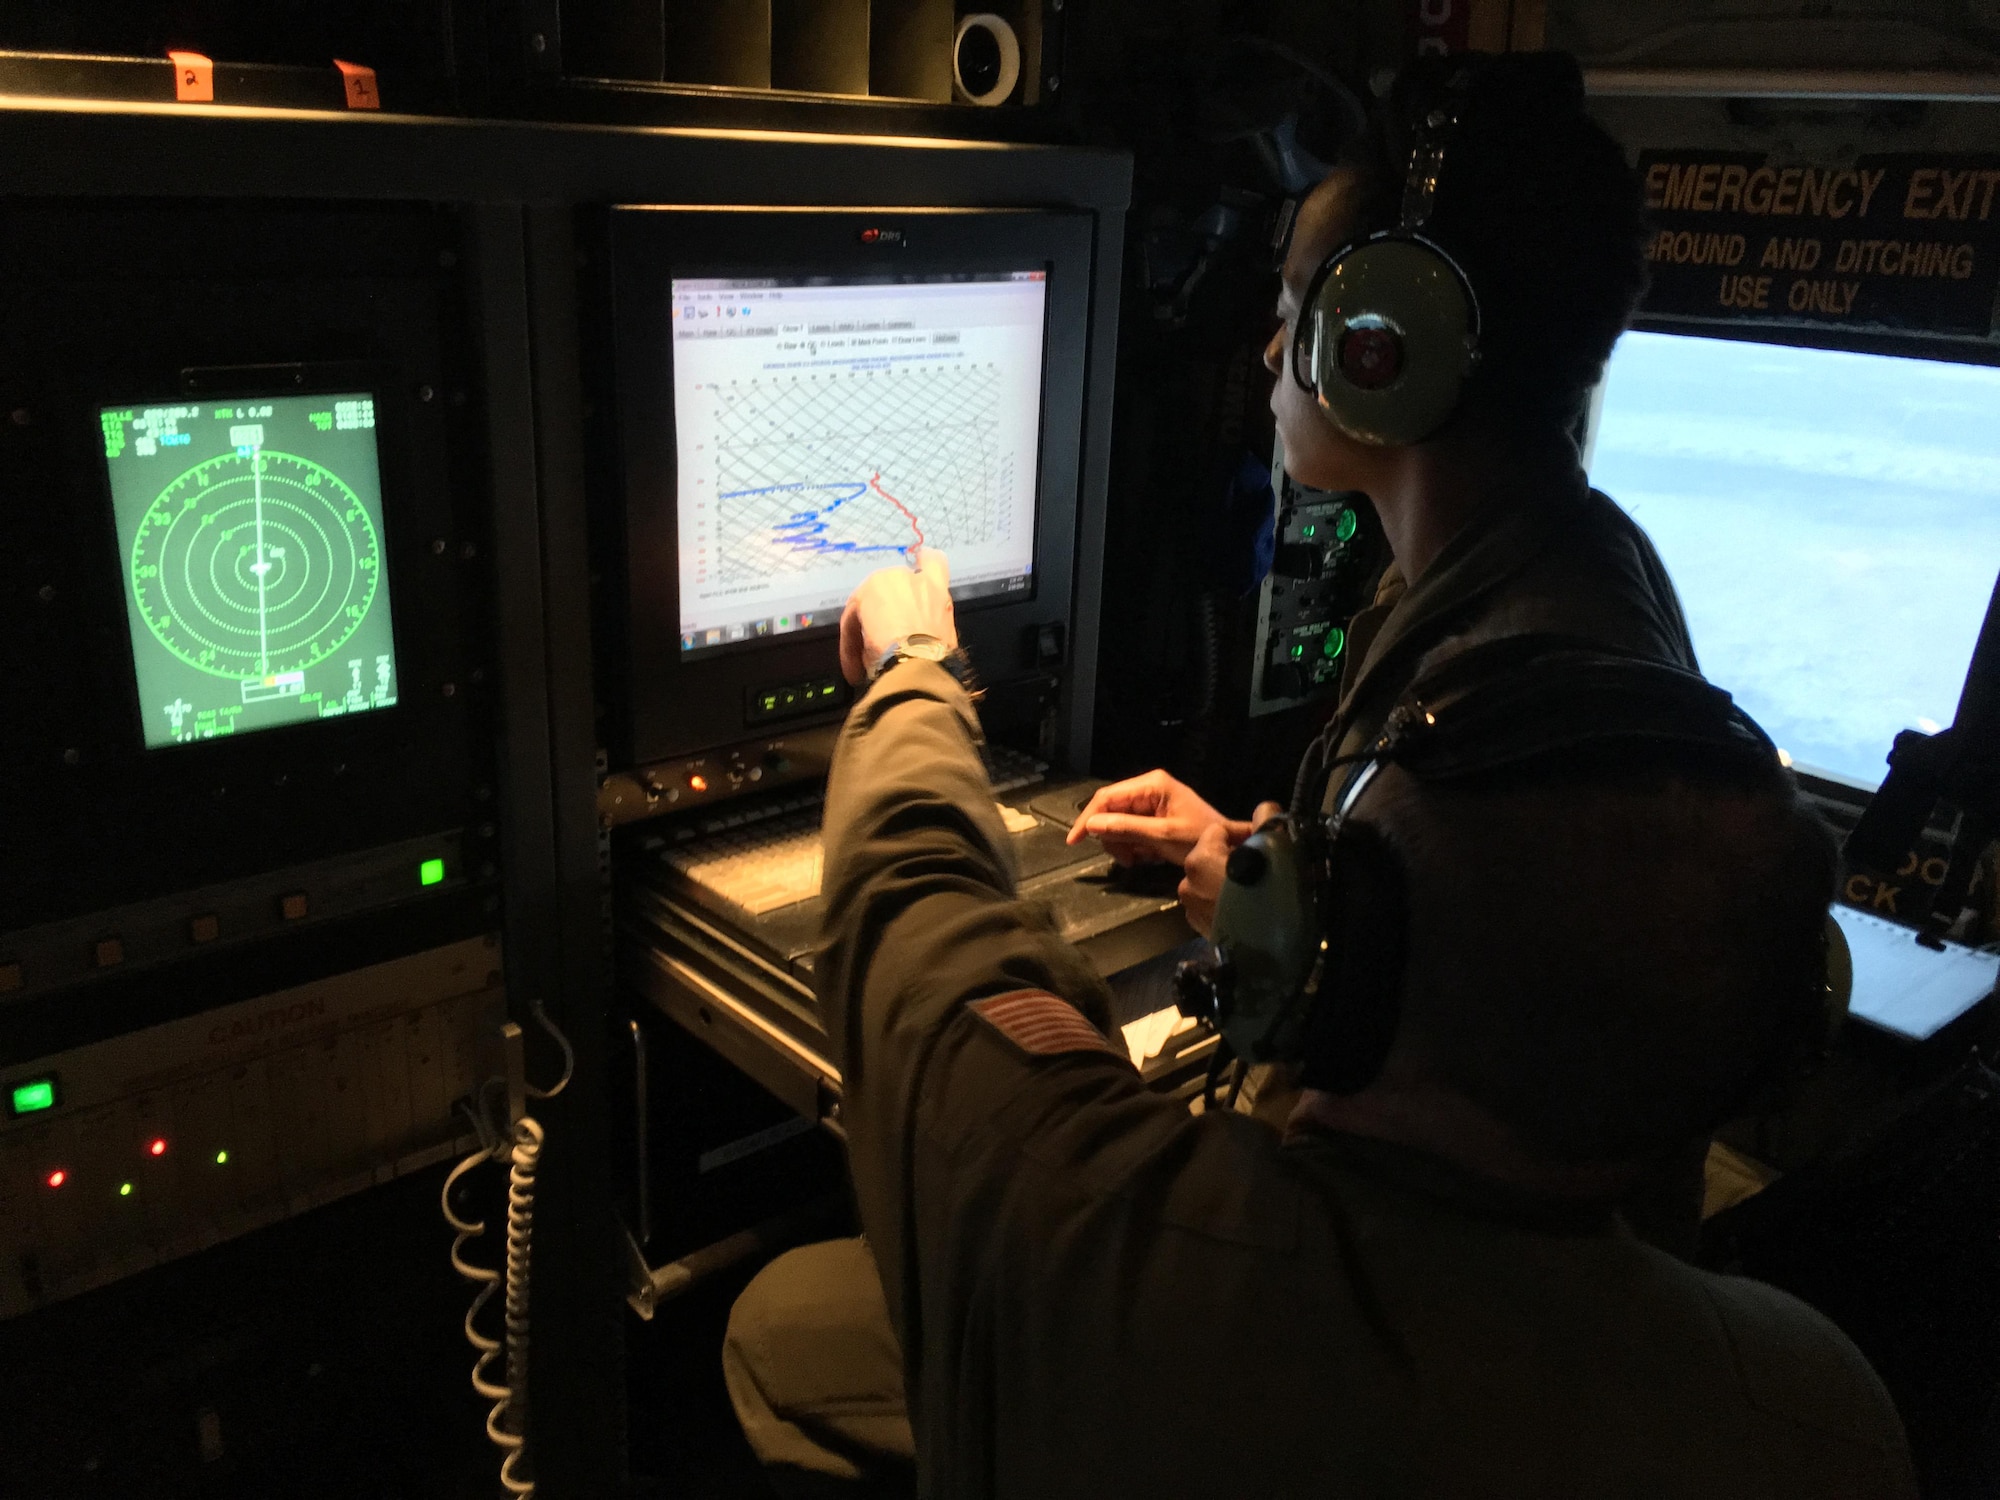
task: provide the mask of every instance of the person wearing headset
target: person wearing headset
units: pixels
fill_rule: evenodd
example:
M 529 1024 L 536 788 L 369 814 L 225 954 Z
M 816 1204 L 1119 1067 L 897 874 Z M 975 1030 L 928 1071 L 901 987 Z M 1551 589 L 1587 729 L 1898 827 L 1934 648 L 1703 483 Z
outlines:
M 1514 189 L 1560 235 L 1565 195 L 1590 193 L 1528 148 L 1551 125 L 1597 149 L 1570 84 L 1499 66 L 1420 101 L 1410 159 L 1437 178 L 1432 202 L 1383 208 L 1367 174 L 1346 172 L 1305 207 L 1293 248 L 1276 402 L 1288 446 L 1311 459 L 1306 416 L 1382 511 L 1405 584 L 1390 580 L 1334 723 L 1305 766 L 1291 819 L 1262 808 L 1253 831 L 1165 794 L 1087 814 L 1127 854 L 1221 855 L 1209 893 L 1223 962 L 1190 988 L 1244 1054 L 1298 1067 L 1306 1087 L 1284 1128 L 1150 1093 L 1107 1035 L 1104 985 L 1015 887 L 977 751 L 978 722 L 958 672 L 947 563 L 933 553 L 865 581 L 842 618 L 842 669 L 866 688 L 847 721 L 828 783 L 822 1005 L 843 1080 L 851 1167 L 866 1240 L 805 1247 L 771 1263 L 738 1300 L 723 1354 L 730 1393 L 755 1450 L 786 1494 L 1911 1496 L 1915 1487 L 1895 1410 L 1861 1356 L 1827 1321 L 1773 1288 L 1698 1271 L 1635 1236 L 1616 1207 L 1663 1153 L 1703 1134 L 1779 1076 L 1815 1033 L 1834 854 L 1761 733 L 1696 676 L 1671 591 L 1637 529 L 1582 485 L 1546 430 L 1562 401 L 1515 392 L 1474 400 L 1480 381 L 1545 364 L 1572 407 L 1595 368 L 1573 327 L 1542 340 L 1490 288 L 1467 312 L 1442 427 L 1381 442 L 1334 424 L 1329 379 L 1391 391 L 1426 354 L 1411 310 L 1341 321 L 1341 264 L 1371 223 L 1446 232 L 1462 146 L 1471 183 L 1514 158 Z M 1566 288 L 1603 318 L 1599 366 L 1638 286 L 1636 267 Z M 1437 266 L 1407 263 L 1401 293 L 1421 300 Z M 1479 287 L 1480 259 L 1442 268 Z
M 1583 112 L 1580 74 L 1559 53 L 1486 60 L 1455 76 L 1450 63 L 1410 69 L 1400 82 L 1376 156 L 1389 162 L 1409 159 L 1415 115 L 1443 114 L 1442 157 L 1405 176 L 1364 160 L 1339 167 L 1303 201 L 1292 223 L 1275 331 L 1264 354 L 1274 382 L 1271 404 L 1289 473 L 1309 488 L 1368 495 L 1393 552 L 1373 605 L 1351 622 L 1340 698 L 1318 754 L 1368 739 L 1422 664 L 1493 636 L 1545 632 L 1620 647 L 1692 669 L 1697 664 L 1681 608 L 1663 564 L 1642 531 L 1583 477 L 1576 438 L 1591 393 L 1645 286 L 1643 197 L 1619 146 Z M 1162 859 L 1185 866 L 1184 902 L 1197 927 L 1209 920 L 1229 848 L 1249 834 L 1250 822 L 1230 820 L 1162 771 L 1100 789 L 1076 820 L 1071 840 L 1093 835 L 1124 862 Z M 1443 350 L 1401 349 L 1364 306 L 1343 320 L 1339 285 L 1369 252 L 1399 256 L 1413 240 L 1438 252 L 1411 280 L 1423 332 Z M 1432 357 L 1417 402 L 1406 406 L 1394 374 L 1406 357 Z
M 1646 285 L 1644 197 L 1619 145 L 1585 113 L 1580 72 L 1561 53 L 1418 63 L 1400 79 L 1368 144 L 1304 199 L 1292 222 L 1275 331 L 1264 354 L 1274 378 L 1271 405 L 1289 473 L 1312 488 L 1368 495 L 1393 553 L 1372 605 L 1350 621 L 1338 706 L 1300 768 L 1291 801 L 1319 785 L 1318 766 L 1367 742 L 1420 671 L 1493 639 L 1535 634 L 1609 647 L 1696 671 L 1696 655 L 1673 584 L 1645 533 L 1583 475 L 1577 441 L 1587 402 Z M 1207 932 L 1229 854 L 1278 804 L 1261 804 L 1252 820 L 1231 820 L 1162 770 L 1100 788 L 1073 823 L 1071 842 L 1095 836 L 1119 861 L 1181 864 L 1180 898 L 1194 927 Z M 1707 1141 L 1690 1139 L 1636 1185 L 1626 1215 L 1651 1240 L 1686 1256 L 1697 1241 Z M 1284 1070 L 1255 1069 L 1242 1101 L 1280 1124 L 1294 1101 Z

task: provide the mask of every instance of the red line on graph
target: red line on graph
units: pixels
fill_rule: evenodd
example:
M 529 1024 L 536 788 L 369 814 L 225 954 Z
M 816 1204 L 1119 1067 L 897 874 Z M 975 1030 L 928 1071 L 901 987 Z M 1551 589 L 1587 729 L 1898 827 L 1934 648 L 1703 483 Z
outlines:
M 916 539 L 915 548 L 921 548 L 925 542 L 924 534 L 914 513 L 902 502 L 882 489 L 879 483 L 879 470 L 870 481 L 871 489 L 898 509 L 909 521 Z

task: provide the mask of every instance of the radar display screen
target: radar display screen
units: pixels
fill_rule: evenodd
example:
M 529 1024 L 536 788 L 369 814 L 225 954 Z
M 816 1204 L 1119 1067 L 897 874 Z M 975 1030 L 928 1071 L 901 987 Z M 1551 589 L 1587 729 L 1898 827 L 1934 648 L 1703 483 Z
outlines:
M 390 707 L 398 697 L 373 398 L 366 392 L 101 408 L 99 413 L 113 504 L 144 742 L 152 748 Z

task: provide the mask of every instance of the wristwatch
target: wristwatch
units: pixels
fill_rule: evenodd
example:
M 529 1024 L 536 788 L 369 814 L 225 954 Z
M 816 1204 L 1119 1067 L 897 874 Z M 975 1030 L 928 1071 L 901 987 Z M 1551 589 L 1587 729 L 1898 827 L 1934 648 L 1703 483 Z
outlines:
M 971 660 L 962 648 L 949 645 L 941 639 L 927 633 L 915 632 L 893 643 L 872 666 L 868 677 L 871 683 L 890 668 L 905 660 L 931 661 L 941 666 L 972 695 L 977 698 L 981 692 Z

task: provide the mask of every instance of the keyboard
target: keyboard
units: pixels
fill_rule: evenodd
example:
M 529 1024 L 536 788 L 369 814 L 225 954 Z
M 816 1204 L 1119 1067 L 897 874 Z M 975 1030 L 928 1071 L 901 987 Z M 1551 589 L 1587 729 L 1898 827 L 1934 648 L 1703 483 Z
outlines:
M 998 795 L 1041 782 L 1050 768 L 1047 763 L 1018 751 L 991 744 L 983 744 L 980 751 L 994 793 Z
M 820 797 L 814 795 L 722 815 L 680 827 L 658 852 L 662 861 L 689 880 L 756 917 L 814 898 L 820 893 L 823 868 Z M 1022 834 L 1037 827 L 1035 816 L 996 803 L 1003 825 L 1010 834 Z M 1046 767 L 1018 756 L 1030 772 L 1027 783 L 1039 780 Z
M 819 803 L 815 798 L 806 809 L 790 809 L 753 821 L 710 820 L 700 828 L 683 828 L 659 856 L 668 866 L 732 904 L 756 916 L 813 898 L 819 893 L 823 865 Z

